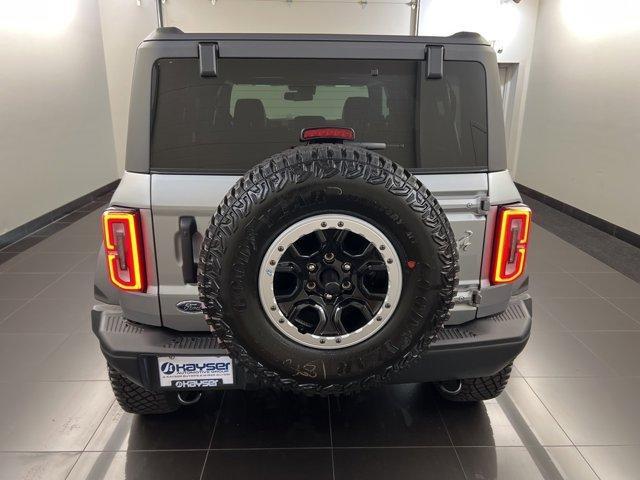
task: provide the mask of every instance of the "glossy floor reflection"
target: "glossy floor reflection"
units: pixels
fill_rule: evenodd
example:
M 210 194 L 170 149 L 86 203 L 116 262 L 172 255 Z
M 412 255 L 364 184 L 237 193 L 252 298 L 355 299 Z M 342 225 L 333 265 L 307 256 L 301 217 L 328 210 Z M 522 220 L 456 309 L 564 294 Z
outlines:
M 498 399 L 471 406 L 448 404 L 437 397 L 429 385 L 394 385 L 354 397 L 325 399 L 301 397 L 265 391 L 209 395 L 196 406 L 162 417 L 142 417 L 125 414 L 114 402 L 97 342 L 90 332 L 88 311 L 92 303 L 92 278 L 99 239 L 97 222 L 104 198 L 0 252 L 0 479 L 282 479 L 520 479 L 640 479 L 640 417 L 636 413 L 640 392 L 640 285 L 537 225 L 533 229 L 529 269 L 535 308 L 532 340 L 517 361 L 509 387 Z

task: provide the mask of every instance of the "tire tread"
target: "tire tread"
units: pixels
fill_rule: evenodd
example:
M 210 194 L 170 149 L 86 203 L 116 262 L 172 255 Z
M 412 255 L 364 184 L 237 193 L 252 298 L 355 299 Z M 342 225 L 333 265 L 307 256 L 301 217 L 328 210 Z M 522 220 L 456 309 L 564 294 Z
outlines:
M 198 269 L 198 282 L 201 300 L 204 305 L 205 318 L 213 333 L 229 351 L 238 364 L 255 376 L 265 386 L 317 395 L 351 394 L 387 382 L 392 375 L 417 361 L 448 318 L 458 281 L 458 253 L 454 235 L 445 214 L 436 199 L 419 180 L 400 166 L 380 155 L 362 148 L 336 144 L 323 144 L 298 147 L 273 155 L 247 172 L 229 191 L 218 207 L 204 237 Z M 232 329 L 224 318 L 220 293 L 224 284 L 219 274 L 226 249 L 225 240 L 239 228 L 239 220 L 248 214 L 252 204 L 261 204 L 271 193 L 280 191 L 289 183 L 301 184 L 310 178 L 330 178 L 338 174 L 346 178 L 359 178 L 372 185 L 383 185 L 389 193 L 403 198 L 408 207 L 420 215 L 423 223 L 430 229 L 442 266 L 440 273 L 442 288 L 439 293 L 439 305 L 434 320 L 435 328 L 424 331 L 402 355 L 382 370 L 359 379 L 335 384 L 303 383 L 269 369 L 252 357 L 237 340 Z
M 438 389 L 438 391 L 445 399 L 456 402 L 475 402 L 487 400 L 495 398 L 502 393 L 506 387 L 510 377 L 512 369 L 512 362 L 495 374 L 490 376 L 465 379 L 461 380 L 462 384 L 461 390 L 458 394 L 452 395 Z
M 155 393 L 137 385 L 122 375 L 115 369 L 108 364 L 108 373 L 110 382 L 116 399 L 123 410 L 130 413 L 139 414 L 163 414 L 175 411 L 179 408 L 175 395 L 164 393 Z

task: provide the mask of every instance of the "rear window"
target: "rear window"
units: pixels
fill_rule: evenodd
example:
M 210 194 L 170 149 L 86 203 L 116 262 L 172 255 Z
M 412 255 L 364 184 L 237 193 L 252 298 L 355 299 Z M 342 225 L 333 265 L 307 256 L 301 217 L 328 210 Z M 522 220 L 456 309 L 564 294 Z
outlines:
M 218 64 L 218 77 L 200 78 L 198 59 L 165 59 L 157 61 L 158 80 L 153 108 L 150 164 L 153 171 L 172 172 L 242 173 L 272 154 L 300 144 L 299 135 L 303 128 L 323 126 L 345 126 L 355 129 L 357 142 L 386 143 L 383 154 L 405 167 L 417 172 L 484 171 L 487 167 L 486 79 L 481 63 L 445 61 L 444 79 L 425 80 L 425 62 L 406 60 L 239 59 L 221 58 Z

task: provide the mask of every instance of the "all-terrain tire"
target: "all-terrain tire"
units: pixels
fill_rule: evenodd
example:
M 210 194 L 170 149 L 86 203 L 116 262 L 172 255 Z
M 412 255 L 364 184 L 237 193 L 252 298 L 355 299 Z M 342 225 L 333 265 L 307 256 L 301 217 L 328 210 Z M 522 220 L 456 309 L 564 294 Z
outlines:
M 108 366 L 108 373 L 113 392 L 119 404 L 123 410 L 130 413 L 146 415 L 149 414 L 164 414 L 174 412 L 180 407 L 175 393 L 158 393 L 152 392 L 141 387 L 132 382 L 110 366 Z
M 436 387 L 440 395 L 447 400 L 455 402 L 477 402 L 492 399 L 500 395 L 507 385 L 512 369 L 512 362 L 494 375 L 460 380 L 460 384 L 456 386 L 455 391 L 458 393 L 452 393 L 450 382 L 445 382 L 439 383 Z
M 250 170 L 232 187 L 218 207 L 204 238 L 198 270 L 198 285 L 206 319 L 214 334 L 228 350 L 238 366 L 249 372 L 262 386 L 317 395 L 333 395 L 354 393 L 389 381 L 390 377 L 413 364 L 426 349 L 448 317 L 458 279 L 458 253 L 454 236 L 445 214 L 435 198 L 418 179 L 403 168 L 378 153 L 349 145 L 323 144 L 297 147 L 272 156 Z M 295 345 L 271 327 L 258 298 L 257 285 L 260 264 L 271 239 L 294 222 L 324 212 L 339 212 L 359 215 L 383 231 L 397 246 L 403 266 L 409 258 L 414 266 L 403 281 L 403 300 L 386 326 L 369 340 L 342 350 L 323 351 Z

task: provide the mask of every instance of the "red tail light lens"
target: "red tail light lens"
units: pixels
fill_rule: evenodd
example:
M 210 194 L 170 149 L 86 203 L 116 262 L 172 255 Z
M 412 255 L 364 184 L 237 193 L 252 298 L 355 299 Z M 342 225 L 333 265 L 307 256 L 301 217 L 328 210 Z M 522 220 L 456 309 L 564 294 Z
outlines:
M 300 139 L 303 141 L 320 140 L 346 140 L 351 141 L 355 140 L 355 133 L 353 129 L 341 127 L 316 127 L 312 128 L 306 128 L 302 130 Z
M 498 213 L 494 245 L 491 281 L 494 285 L 514 281 L 523 274 L 525 268 L 531 217 L 531 210 L 523 205 L 501 207 Z
M 139 292 L 146 290 L 146 283 L 139 212 L 135 210 L 106 210 L 102 216 L 104 244 L 109 275 L 111 282 L 120 289 Z

